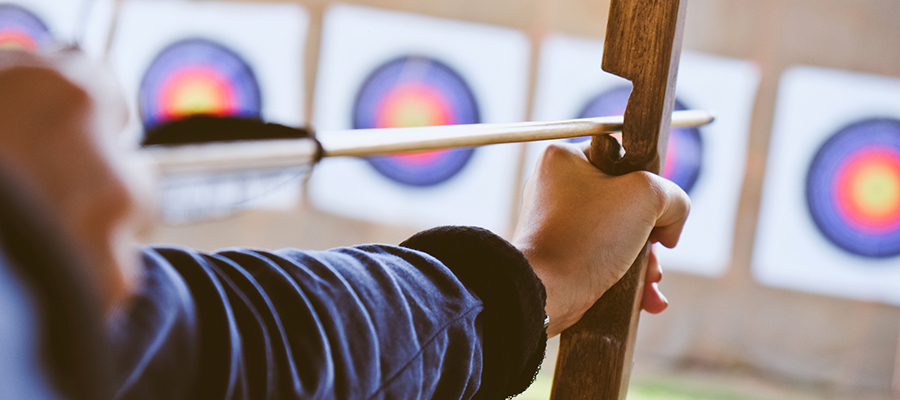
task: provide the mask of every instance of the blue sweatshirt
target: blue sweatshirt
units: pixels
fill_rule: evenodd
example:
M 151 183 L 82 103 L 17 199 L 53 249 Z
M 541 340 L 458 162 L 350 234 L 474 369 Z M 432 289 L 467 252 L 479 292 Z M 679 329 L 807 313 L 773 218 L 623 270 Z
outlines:
M 483 229 L 460 227 L 444 227 L 420 233 L 398 246 L 366 245 L 324 251 L 227 249 L 210 255 L 172 246 L 144 250 L 144 279 L 139 292 L 110 318 L 108 328 L 114 355 L 116 398 L 130 399 L 502 399 L 522 392 L 533 380 L 544 354 L 546 335 L 543 330 L 545 293 L 524 256 L 506 241 Z

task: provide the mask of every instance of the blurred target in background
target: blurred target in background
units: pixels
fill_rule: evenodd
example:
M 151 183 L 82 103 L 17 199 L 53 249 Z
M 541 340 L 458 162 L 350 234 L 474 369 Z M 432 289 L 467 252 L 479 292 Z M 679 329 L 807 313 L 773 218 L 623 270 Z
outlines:
M 345 129 L 434 126 L 438 125 L 517 122 L 525 119 L 528 82 L 529 40 L 524 33 L 511 29 L 360 6 L 333 5 L 327 8 L 323 18 L 321 50 L 314 94 L 313 120 L 321 140 L 339 139 Z M 385 224 L 409 226 L 424 229 L 439 225 L 476 225 L 498 232 L 505 232 L 512 223 L 516 177 L 521 147 L 515 143 L 470 149 L 455 149 L 366 158 L 329 158 L 318 164 L 309 184 L 310 201 L 317 209 L 345 217 Z
M 806 194 L 810 213 L 818 228 L 831 242 L 845 250 L 864 257 L 880 258 L 900 255 L 900 119 L 867 119 L 852 124 L 841 129 L 825 142 L 812 161 L 807 179 Z
M 165 122 L 179 120 L 194 115 L 204 115 L 259 119 L 268 122 L 297 127 L 304 125 L 304 49 L 308 27 L 308 14 L 304 8 L 296 4 L 247 2 L 129 0 L 120 4 L 115 34 L 110 45 L 109 61 L 131 101 L 132 122 L 125 134 L 141 142 L 178 142 L 173 138 L 161 139 L 157 136 Z M 187 173 L 165 177 L 159 186 L 161 215 L 169 223 L 185 223 L 212 218 L 222 218 L 244 209 L 290 209 L 300 200 L 302 177 L 308 168 L 253 169 Z M 203 139 L 236 140 L 265 139 L 265 133 L 242 130 L 239 137 L 203 134 Z
M 22 49 L 34 51 L 40 50 L 53 42 L 54 40 L 46 24 L 38 17 L 33 13 L 25 8 L 14 4 L 0 4 L 0 49 Z
M 900 259 L 900 94 L 900 78 L 807 66 L 795 66 L 782 74 L 769 152 L 752 263 L 755 277 L 764 284 L 828 295 L 899 305 Z
M 470 124 L 481 122 L 478 106 L 469 86 L 458 73 L 446 64 L 431 58 L 418 56 L 404 56 L 387 62 L 379 67 L 366 79 L 357 96 L 353 109 L 353 129 Z M 390 156 L 372 157 L 368 161 L 380 173 L 397 182 L 412 186 L 429 186 L 439 184 L 453 177 L 465 167 L 475 150 L 470 147 L 461 149 L 439 150 Z
M 140 84 L 139 100 L 144 128 L 149 129 L 160 123 L 198 114 L 208 115 L 259 118 L 262 106 L 259 84 L 253 71 L 244 59 L 232 50 L 221 44 L 205 39 L 187 39 L 173 43 L 160 52 L 149 66 Z

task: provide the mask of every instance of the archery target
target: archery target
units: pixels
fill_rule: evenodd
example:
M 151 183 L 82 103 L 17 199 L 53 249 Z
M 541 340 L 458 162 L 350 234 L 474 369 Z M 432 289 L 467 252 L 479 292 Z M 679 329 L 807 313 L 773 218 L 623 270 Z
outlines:
M 785 72 L 781 79 L 753 258 L 753 272 L 757 279 L 769 285 L 837 296 L 899 304 L 900 267 L 900 80 L 848 72 L 810 67 L 796 67 Z
M 364 81 L 355 101 L 353 111 L 353 129 L 447 125 L 454 124 L 472 124 L 480 122 L 480 113 L 473 93 L 461 76 L 446 64 L 432 58 L 417 56 L 405 56 L 390 61 L 379 67 Z M 470 148 L 439 150 L 400 155 L 371 157 L 367 160 L 375 169 L 386 177 L 402 184 L 413 186 L 430 186 L 439 184 L 451 178 L 465 167 L 475 150 Z
M 198 113 L 205 114 L 259 117 L 266 121 L 293 126 L 303 125 L 303 51 L 308 17 L 301 7 L 288 4 L 254 4 L 215 2 L 153 1 L 136 0 L 123 3 L 110 53 L 111 63 L 133 103 L 134 118 L 133 133 L 137 142 L 144 128 L 174 118 Z
M 303 56 L 309 17 L 302 7 L 292 4 L 132 0 L 122 3 L 110 51 L 109 60 L 131 102 L 132 116 L 128 133 L 132 141 L 139 144 L 145 130 L 167 121 L 197 114 L 249 117 L 290 126 L 301 126 L 305 121 L 303 110 Z M 273 171 L 237 171 L 228 173 L 193 176 L 160 183 L 163 215 L 169 222 L 183 222 L 210 217 L 220 217 L 240 209 L 257 208 L 284 209 L 294 207 L 300 199 L 301 181 L 298 173 Z
M 737 208 L 745 170 L 747 146 L 752 109 L 759 81 L 759 72 L 753 64 L 746 61 L 684 51 L 679 69 L 675 109 L 705 109 L 717 116 L 713 124 L 699 128 L 677 128 L 670 131 L 665 163 L 662 167 L 663 176 L 675 182 L 691 196 L 692 210 L 676 249 L 656 248 L 657 254 L 664 268 L 708 276 L 717 276 L 724 272 L 730 264 Z M 611 115 L 623 115 L 631 89 L 631 82 L 600 70 L 603 48 L 600 41 L 554 34 L 548 36 L 542 45 L 533 117 L 540 121 Z M 529 146 L 524 175 L 530 176 L 539 156 L 547 144 L 536 143 Z
M 33 51 L 44 51 L 61 44 L 69 44 L 85 38 L 81 37 L 81 31 L 86 28 L 89 21 L 84 18 L 91 16 L 93 11 L 92 2 L 85 0 L 0 0 L 0 49 L 23 49 Z M 91 47 L 92 43 L 87 43 L 82 42 L 83 48 L 86 43 Z M 99 55 L 92 52 L 88 52 L 94 55 Z
M 807 201 L 811 216 L 819 229 L 831 242 L 847 251 L 861 256 L 875 258 L 887 258 L 900 255 L 900 120 L 875 118 L 864 120 L 843 128 L 826 142 L 814 157 L 808 173 L 806 191 Z
M 147 130 L 159 124 L 197 114 L 259 118 L 262 108 L 259 84 L 253 71 L 243 58 L 232 50 L 218 43 L 203 39 L 186 39 L 170 45 L 157 55 L 148 68 L 140 84 L 139 101 L 144 126 Z
M 48 28 L 44 22 L 34 14 L 23 7 L 12 4 L 0 4 L 0 49 L 22 49 L 26 50 L 37 51 L 45 47 L 53 42 L 53 38 Z
M 699 128 L 675 128 L 670 131 L 665 163 L 662 169 L 662 175 L 680 186 L 685 192 L 690 193 L 700 173 L 702 161 L 702 141 Z M 628 99 L 632 89 L 628 86 L 619 86 L 604 92 L 591 99 L 578 114 L 576 118 L 589 118 L 616 115 L 624 115 Z M 676 111 L 689 109 L 676 97 L 674 108 Z M 590 137 L 583 137 L 570 140 L 575 143 L 586 141 Z
M 342 129 L 512 122 L 523 121 L 527 94 L 529 41 L 521 32 L 502 28 L 350 5 L 334 5 L 325 12 L 314 106 L 314 123 L 323 141 L 341 134 Z M 348 217 L 382 223 L 404 225 L 420 229 L 444 224 L 460 224 L 481 226 L 502 234 L 510 229 L 520 145 L 498 145 L 471 149 L 457 149 L 363 159 L 345 158 L 322 160 L 310 180 L 308 188 L 311 202 L 319 209 Z

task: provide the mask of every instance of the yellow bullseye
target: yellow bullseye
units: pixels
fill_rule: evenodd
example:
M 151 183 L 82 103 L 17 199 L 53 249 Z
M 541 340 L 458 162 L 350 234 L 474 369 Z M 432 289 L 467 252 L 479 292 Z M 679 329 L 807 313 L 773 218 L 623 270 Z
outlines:
M 231 110 L 230 94 L 225 86 L 215 78 L 197 73 L 199 74 L 187 74 L 174 81 L 171 88 L 165 95 L 168 114 L 175 117 L 180 117 L 199 114 L 218 115 L 227 115 Z
M 429 89 L 414 85 L 396 87 L 386 100 L 384 107 L 380 113 L 382 117 L 378 119 L 377 126 L 385 128 L 390 127 L 416 127 L 446 125 L 452 121 L 447 113 L 447 106 L 440 100 L 439 96 Z M 394 157 L 400 159 L 411 165 L 424 165 L 431 161 L 444 150 L 430 150 L 432 151 L 415 152 L 396 155 Z
M 391 118 L 391 125 L 397 127 L 419 127 L 435 125 L 439 118 L 435 113 L 433 108 L 415 99 L 407 97 L 399 101 L 397 107 L 398 111 Z
M 900 173 L 889 166 L 882 163 L 873 163 L 860 167 L 857 173 L 857 179 L 853 179 L 850 190 L 852 194 L 851 199 L 858 210 L 867 217 L 876 220 L 893 216 L 900 212 Z
M 190 114 L 211 113 L 222 109 L 221 95 L 217 92 L 216 88 L 201 82 L 193 82 L 187 84 L 177 92 L 175 99 L 174 108 L 184 113 Z
M 385 106 L 382 112 L 383 117 L 378 125 L 382 127 L 416 127 L 442 125 L 450 123 L 449 117 L 446 113 L 446 107 L 436 95 L 423 88 L 412 86 L 396 88 L 385 102 Z

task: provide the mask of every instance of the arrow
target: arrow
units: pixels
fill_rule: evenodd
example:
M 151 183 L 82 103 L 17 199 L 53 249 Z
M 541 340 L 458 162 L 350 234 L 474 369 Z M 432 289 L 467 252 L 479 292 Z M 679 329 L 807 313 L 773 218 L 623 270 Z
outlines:
M 622 116 L 603 117 L 552 122 L 529 122 L 506 124 L 489 124 L 455 125 L 426 127 L 325 131 L 317 135 L 319 142 L 309 138 L 235 141 L 171 146 L 149 146 L 142 149 L 149 156 L 159 173 L 163 175 L 187 172 L 218 171 L 260 168 L 274 168 L 313 164 L 321 158 L 346 156 L 363 157 L 432 150 L 581 137 L 614 133 L 622 130 L 624 120 Z M 707 111 L 677 111 L 672 114 L 672 128 L 697 127 L 711 123 L 715 118 Z

